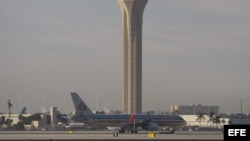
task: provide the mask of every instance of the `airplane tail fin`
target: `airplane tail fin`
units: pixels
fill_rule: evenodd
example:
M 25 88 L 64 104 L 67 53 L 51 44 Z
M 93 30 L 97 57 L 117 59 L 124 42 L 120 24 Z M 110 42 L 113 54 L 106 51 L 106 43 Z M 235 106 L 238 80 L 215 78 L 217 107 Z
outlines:
M 26 109 L 28 108 L 24 107 L 23 108 L 21 111 L 21 114 L 26 114 Z
M 81 98 L 77 93 L 71 93 L 71 97 L 73 101 L 75 109 L 75 114 L 78 115 L 89 115 L 94 113 L 90 110 L 90 109 Z

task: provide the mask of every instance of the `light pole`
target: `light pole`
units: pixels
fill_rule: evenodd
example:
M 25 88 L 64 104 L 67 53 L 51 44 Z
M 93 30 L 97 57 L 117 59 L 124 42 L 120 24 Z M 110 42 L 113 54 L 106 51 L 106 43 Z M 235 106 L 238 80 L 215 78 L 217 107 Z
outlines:
M 99 96 L 97 94 L 96 96 L 96 113 L 98 110 L 98 100 Z
M 12 104 L 10 101 L 10 98 L 7 103 L 8 104 L 9 116 L 9 121 L 8 125 L 9 127 L 11 123 L 10 118 L 10 110 L 13 105 Z
M 134 135 L 136 131 L 135 130 L 135 117 L 134 120 Z

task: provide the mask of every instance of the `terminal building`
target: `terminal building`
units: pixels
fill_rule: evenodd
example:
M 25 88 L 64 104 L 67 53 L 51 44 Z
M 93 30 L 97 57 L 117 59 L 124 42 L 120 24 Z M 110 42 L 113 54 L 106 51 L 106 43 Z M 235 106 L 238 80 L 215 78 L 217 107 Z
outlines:
M 250 124 L 250 114 L 245 114 L 247 113 L 242 114 L 238 113 L 232 114 L 223 114 L 219 112 L 219 106 L 215 106 L 213 105 L 209 106 L 205 106 L 200 104 L 192 104 L 190 105 L 171 105 L 170 110 L 171 113 L 180 115 L 187 123 L 187 126 L 190 127 L 194 127 L 213 128 L 223 128 L 224 125 L 228 125 L 230 124 L 234 125 L 243 124 Z M 215 123 L 215 121 L 211 121 L 210 112 L 212 112 L 214 120 L 217 116 L 219 119 L 218 123 Z M 203 115 L 203 118 L 201 119 L 197 118 L 200 116 L 198 115 Z
M 219 112 L 219 106 L 204 106 L 200 104 L 192 104 L 190 105 L 171 105 L 170 110 L 171 113 L 176 113 L 182 115 L 192 115 L 203 114 L 207 115 L 211 112 L 215 113 L 213 114 L 218 114 Z
M 50 112 L 48 113 L 33 113 L 35 114 L 27 113 L 23 113 L 25 114 L 19 113 L 13 113 L 9 114 L 5 113 L 0 114 L 0 126 L 0 130 L 4 130 L 8 128 L 8 126 L 6 123 L 2 124 L 4 122 L 2 121 L 4 118 L 4 121 L 11 120 L 11 125 L 9 126 L 13 126 L 17 124 L 22 120 L 20 117 L 28 118 L 34 115 L 38 115 L 40 116 L 39 120 L 32 120 L 30 124 L 24 124 L 25 131 L 26 130 L 39 130 L 43 129 L 50 130 L 62 130 L 63 128 L 62 122 L 58 120 L 58 112 L 56 107 L 50 107 Z
M 186 127 L 192 129 L 197 130 L 193 128 L 201 128 L 205 129 L 210 128 L 219 129 L 223 128 L 224 125 L 233 124 L 231 125 L 245 124 L 249 125 L 250 123 L 250 114 L 242 113 L 229 114 L 225 114 L 219 113 L 219 107 L 217 106 L 209 106 L 211 110 L 212 112 L 213 110 L 213 117 L 219 117 L 219 122 L 217 123 L 211 121 L 211 117 L 209 115 L 208 111 L 208 106 L 202 106 L 201 104 L 197 104 L 197 105 L 192 104 L 191 106 L 186 106 L 172 105 L 171 107 L 171 111 L 173 114 L 177 114 L 181 116 L 187 123 Z M 38 113 L 36 114 L 40 114 L 40 120 L 36 120 L 32 121 L 30 125 L 23 125 L 25 126 L 25 130 L 40 130 L 44 129 L 49 130 L 64 130 L 64 123 L 57 117 L 60 113 L 57 109 L 56 107 L 50 107 L 50 112 L 46 113 Z M 0 114 L 0 123 L 3 116 L 6 120 L 10 118 L 12 120 L 11 125 L 12 127 L 20 121 L 20 113 L 19 114 L 15 114 L 11 113 L 10 115 L 8 114 Z M 5 123 L 4 125 L 0 124 L 0 128 L 0 130 L 4 130 L 7 129 L 7 125 Z M 35 114 L 21 114 L 23 117 L 27 118 Z M 205 117 L 199 120 L 198 117 L 199 114 L 201 114 Z M 178 113 L 179 110 L 181 114 Z

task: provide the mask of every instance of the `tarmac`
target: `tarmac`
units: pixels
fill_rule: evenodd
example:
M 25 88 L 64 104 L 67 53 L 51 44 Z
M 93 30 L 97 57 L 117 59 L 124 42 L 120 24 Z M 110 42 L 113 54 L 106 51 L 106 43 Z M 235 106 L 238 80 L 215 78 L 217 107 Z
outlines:
M 28 140 L 41 141 L 110 141 L 114 140 L 127 141 L 140 141 L 145 140 L 149 141 L 153 140 L 166 141 L 217 141 L 223 141 L 223 133 L 220 131 L 197 131 L 193 132 L 183 131 L 179 131 L 173 134 L 170 134 L 166 132 L 140 132 L 137 134 L 121 134 L 121 133 L 116 136 L 114 136 L 112 131 L 74 131 L 70 132 L 64 131 L 0 131 L 0 141 L 15 141 L 13 140 L 24 141 Z

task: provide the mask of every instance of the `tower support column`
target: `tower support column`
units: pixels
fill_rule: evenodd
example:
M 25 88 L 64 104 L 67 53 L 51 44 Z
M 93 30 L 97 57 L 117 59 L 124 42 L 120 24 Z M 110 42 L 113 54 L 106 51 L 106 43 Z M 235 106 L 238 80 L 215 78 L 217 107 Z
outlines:
M 143 16 L 143 12 L 148 0 L 118 0 L 119 5 L 122 13 L 123 33 L 123 112 L 129 114 L 137 114 L 142 113 L 142 30 Z

